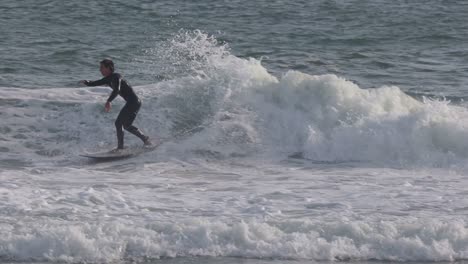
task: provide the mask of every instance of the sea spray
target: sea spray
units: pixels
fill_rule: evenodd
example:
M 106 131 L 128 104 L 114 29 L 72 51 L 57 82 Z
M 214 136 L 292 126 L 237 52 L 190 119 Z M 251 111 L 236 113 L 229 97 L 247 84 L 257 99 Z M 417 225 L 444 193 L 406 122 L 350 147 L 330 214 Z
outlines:
M 178 141 L 173 147 L 186 154 L 216 153 L 217 158 L 236 156 L 265 156 L 283 158 L 293 155 L 313 160 L 330 161 L 363 161 L 382 165 L 443 167 L 463 163 L 468 156 L 467 130 L 468 122 L 468 111 L 449 102 L 425 99 L 417 100 L 393 86 L 367 89 L 336 75 L 312 75 L 295 71 L 289 71 L 279 78 L 269 74 L 259 61 L 252 58 L 246 59 L 233 56 L 225 45 L 219 45 L 214 38 L 197 31 L 192 34 L 185 33 L 170 42 L 177 54 L 183 54 L 191 61 L 186 65 L 193 69 L 190 74 L 161 82 L 135 87 L 143 100 L 143 107 L 136 123 L 143 122 L 142 128 L 149 133 L 168 139 L 184 134 L 184 141 Z M 67 148 L 78 151 L 74 146 L 91 147 L 107 142 L 112 142 L 113 120 L 122 102 L 117 101 L 112 114 L 102 114 L 102 102 L 109 88 L 75 88 L 72 93 L 68 88 L 33 89 L 10 88 L 1 93 L 9 110 L 5 112 L 5 138 L 18 138 L 22 145 L 35 150 L 38 155 L 62 157 L 68 153 L 59 150 Z M 22 113 L 24 117 L 17 125 L 14 116 Z M 39 142 L 54 140 L 59 144 L 53 146 Z M 10 128 L 18 125 L 25 128 L 18 131 Z M 41 132 L 28 133 L 33 127 Z M 134 139 L 127 137 L 131 144 Z

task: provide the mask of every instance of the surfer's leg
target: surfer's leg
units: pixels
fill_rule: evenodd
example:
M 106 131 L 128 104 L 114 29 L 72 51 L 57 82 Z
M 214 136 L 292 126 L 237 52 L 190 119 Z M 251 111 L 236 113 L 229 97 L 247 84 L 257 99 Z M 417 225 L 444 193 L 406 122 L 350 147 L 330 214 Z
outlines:
M 149 139 L 149 137 L 144 135 L 138 128 L 133 125 L 132 124 L 136 117 L 141 106 L 141 103 L 129 106 L 129 110 L 123 124 L 123 128 L 134 135 L 141 139 L 145 144 L 150 144 Z
M 124 143 L 124 133 L 122 127 L 122 125 L 117 125 L 117 122 L 116 125 L 116 130 L 117 134 L 118 146 L 117 148 L 119 149 L 123 149 Z
M 120 112 L 115 122 L 116 132 L 117 133 L 118 149 L 123 149 L 124 145 L 124 134 L 123 129 L 125 118 L 128 112 L 128 110 L 126 106 L 124 106 Z

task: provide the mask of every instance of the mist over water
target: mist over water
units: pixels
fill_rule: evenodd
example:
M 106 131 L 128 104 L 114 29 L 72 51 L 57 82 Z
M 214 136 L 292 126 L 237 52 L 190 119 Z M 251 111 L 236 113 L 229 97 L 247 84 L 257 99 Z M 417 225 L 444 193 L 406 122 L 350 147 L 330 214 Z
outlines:
M 22 262 L 113 263 L 117 262 L 196 263 L 308 263 L 320 261 L 351 261 L 446 262 L 467 260 L 468 247 L 466 185 L 468 150 L 468 112 L 464 101 L 466 96 L 466 3 L 433 1 L 427 3 L 335 1 L 301 2 L 183 1 L 151 3 L 146 1 L 63 2 L 44 1 L 3 1 L 0 6 L 3 37 L 0 41 L 0 118 L 0 261 Z M 79 87 L 77 80 L 99 78 L 98 61 L 110 56 L 144 102 L 135 124 L 148 134 L 162 138 L 164 143 L 154 151 L 129 159 L 100 163 L 77 156 L 85 151 L 113 148 L 116 143 L 114 121 L 124 102 L 116 98 L 111 113 L 104 113 L 103 104 L 111 90 L 107 87 Z M 141 142 L 127 133 L 125 139 L 126 146 L 138 146 Z

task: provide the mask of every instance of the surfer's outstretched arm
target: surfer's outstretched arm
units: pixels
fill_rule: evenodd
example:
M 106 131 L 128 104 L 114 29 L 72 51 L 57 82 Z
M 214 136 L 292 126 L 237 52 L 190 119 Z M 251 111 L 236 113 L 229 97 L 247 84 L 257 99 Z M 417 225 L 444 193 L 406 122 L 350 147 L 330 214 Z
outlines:
M 100 86 L 107 85 L 111 87 L 112 91 L 106 102 L 105 107 L 105 112 L 109 112 L 111 108 L 111 102 L 118 96 L 120 91 L 121 81 L 120 75 L 112 73 L 99 80 L 95 81 L 93 81 L 83 80 L 79 82 L 87 86 Z
M 83 80 L 79 82 L 87 86 L 99 86 L 108 85 L 110 80 L 109 80 L 108 76 L 105 77 L 99 80 L 93 81 Z
M 112 74 L 112 75 L 107 76 L 99 80 L 93 81 L 83 80 L 79 82 L 87 86 L 100 86 L 107 85 L 111 87 L 113 91 L 111 93 L 107 100 L 107 102 L 111 102 L 118 96 L 120 91 L 121 81 L 120 75 L 116 74 Z

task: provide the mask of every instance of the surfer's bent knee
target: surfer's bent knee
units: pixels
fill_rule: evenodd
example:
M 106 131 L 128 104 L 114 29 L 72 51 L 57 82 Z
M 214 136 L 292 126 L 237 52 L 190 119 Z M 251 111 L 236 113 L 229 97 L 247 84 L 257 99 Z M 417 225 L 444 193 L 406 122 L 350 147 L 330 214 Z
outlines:
M 115 124 L 115 127 L 118 128 L 122 128 L 124 126 L 120 120 L 118 119 L 117 119 L 114 124 Z

